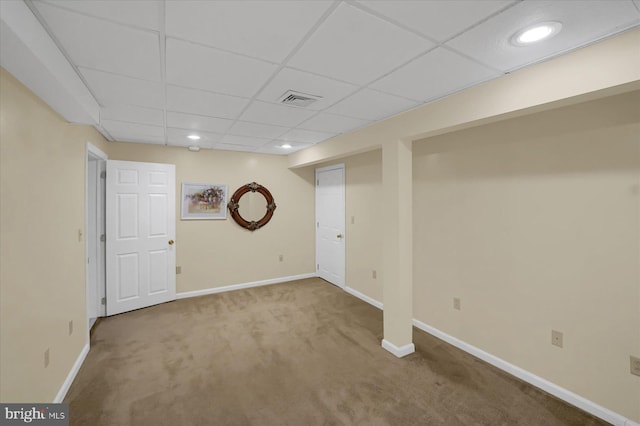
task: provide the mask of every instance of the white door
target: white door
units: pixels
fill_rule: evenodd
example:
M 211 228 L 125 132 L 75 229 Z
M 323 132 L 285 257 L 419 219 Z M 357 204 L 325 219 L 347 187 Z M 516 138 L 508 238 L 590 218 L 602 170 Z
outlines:
M 175 275 L 175 166 L 168 164 L 145 163 L 107 160 L 106 240 L 106 271 L 107 280 L 106 291 L 107 315 L 112 315 L 173 300 L 176 298 Z
M 317 272 L 320 277 L 340 287 L 345 287 L 345 170 L 343 164 L 316 169 L 316 254 Z

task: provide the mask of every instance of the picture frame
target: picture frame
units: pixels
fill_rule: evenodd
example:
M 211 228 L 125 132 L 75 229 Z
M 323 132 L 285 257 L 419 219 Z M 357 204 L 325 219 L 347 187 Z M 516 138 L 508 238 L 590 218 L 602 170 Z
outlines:
M 189 183 L 183 182 L 181 196 L 181 220 L 219 220 L 227 218 L 227 204 L 228 190 L 226 184 L 194 183 Z

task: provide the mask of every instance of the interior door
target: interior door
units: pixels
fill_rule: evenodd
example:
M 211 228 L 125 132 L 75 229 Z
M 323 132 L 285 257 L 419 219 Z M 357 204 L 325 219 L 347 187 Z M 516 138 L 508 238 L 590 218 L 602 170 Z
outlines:
M 176 298 L 175 272 L 175 166 L 168 164 L 144 163 L 107 160 L 106 233 L 106 291 L 107 315 L 112 315 L 173 300 Z
M 343 164 L 316 169 L 316 250 L 317 272 L 320 277 L 340 287 L 345 287 L 345 170 Z

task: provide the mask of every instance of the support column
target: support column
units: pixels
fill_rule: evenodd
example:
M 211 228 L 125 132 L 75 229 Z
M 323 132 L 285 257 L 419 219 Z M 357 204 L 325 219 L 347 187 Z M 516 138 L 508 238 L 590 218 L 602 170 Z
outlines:
M 402 357 L 414 352 L 415 348 L 412 341 L 413 293 L 412 200 L 412 141 L 393 141 L 383 145 L 382 156 L 383 198 L 382 196 L 383 219 L 380 225 L 384 238 L 383 260 L 384 269 L 383 274 L 384 330 L 383 347 L 398 357 Z

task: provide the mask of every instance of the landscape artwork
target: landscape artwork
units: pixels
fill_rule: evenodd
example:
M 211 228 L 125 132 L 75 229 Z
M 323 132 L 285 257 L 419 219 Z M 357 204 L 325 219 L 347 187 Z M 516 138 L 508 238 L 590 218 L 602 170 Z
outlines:
M 181 219 L 185 220 L 194 219 L 226 219 L 227 185 L 221 184 L 191 183 L 182 183 L 181 213 Z

